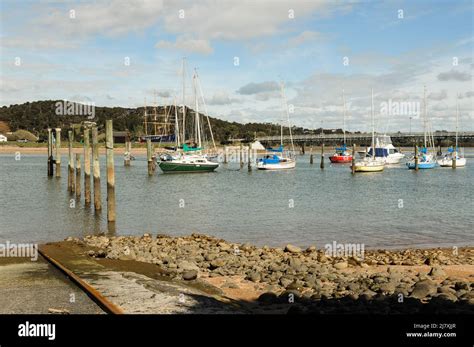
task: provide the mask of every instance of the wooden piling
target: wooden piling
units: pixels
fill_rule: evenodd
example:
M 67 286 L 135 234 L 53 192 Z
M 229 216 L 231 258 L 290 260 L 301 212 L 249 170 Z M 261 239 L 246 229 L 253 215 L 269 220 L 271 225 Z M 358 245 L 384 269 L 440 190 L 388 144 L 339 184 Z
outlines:
M 456 169 L 456 168 L 457 162 L 456 164 L 457 158 L 457 151 L 455 150 L 453 151 L 452 162 L 452 169 Z
M 114 154 L 113 150 L 114 146 L 113 137 L 113 124 L 112 120 L 106 120 L 106 155 L 107 177 L 107 218 L 108 222 L 115 222 L 116 218 L 115 207 L 115 186 L 114 163 Z
M 240 144 L 239 158 L 240 162 L 240 169 L 244 168 L 243 167 L 243 145 L 241 142 Z
M 355 166 L 356 150 L 356 146 L 357 145 L 353 144 L 352 153 L 351 170 L 352 174 L 355 174 Z
M 101 210 L 101 198 L 100 177 L 100 173 L 99 152 L 98 135 L 98 131 L 97 127 L 92 127 L 92 142 L 93 162 L 92 160 L 93 168 L 93 177 L 94 199 L 94 209 L 97 211 Z
M 305 146 L 303 142 L 301 148 L 302 155 L 305 155 Z
M 84 141 L 84 190 L 85 204 L 88 205 L 91 203 L 91 182 L 90 175 L 91 171 L 90 154 L 90 128 L 85 128 L 83 133 Z
M 68 151 L 69 149 L 68 157 L 69 155 L 68 162 L 68 185 L 69 191 L 71 194 L 75 192 L 75 185 L 74 168 L 73 147 L 73 131 L 69 129 L 68 134 Z
M 249 142 L 248 151 L 248 171 L 250 172 L 252 171 L 251 158 L 251 145 Z
M 53 164 L 53 140 L 52 129 L 50 128 L 48 128 L 48 149 L 47 166 L 48 176 L 53 176 L 54 172 Z
M 310 165 L 313 165 L 313 160 L 314 162 L 313 158 L 314 160 L 312 152 L 312 145 L 310 148 Z
M 61 128 L 57 128 L 55 129 L 56 135 L 56 157 L 55 161 L 56 165 L 56 177 L 61 177 L 61 156 L 60 152 L 61 148 Z
M 321 161 L 320 168 L 323 169 L 324 169 L 324 142 L 321 147 Z
M 148 171 L 148 175 L 153 175 L 154 168 L 153 165 L 152 150 L 152 146 L 151 139 L 148 138 L 147 141 L 147 153 Z
M 228 154 L 228 147 L 226 146 L 224 146 L 224 164 L 227 164 L 228 160 L 227 156 Z
M 418 148 L 417 144 L 415 144 L 414 153 L 415 167 L 415 171 L 418 171 L 419 169 L 418 165 L 419 163 L 418 152 Z
M 127 132 L 125 139 L 125 145 L 124 162 L 124 166 L 130 166 L 131 158 L 131 147 L 130 134 Z
M 81 155 L 77 153 L 75 155 L 76 168 L 75 185 L 75 191 L 76 199 L 79 200 L 81 196 Z

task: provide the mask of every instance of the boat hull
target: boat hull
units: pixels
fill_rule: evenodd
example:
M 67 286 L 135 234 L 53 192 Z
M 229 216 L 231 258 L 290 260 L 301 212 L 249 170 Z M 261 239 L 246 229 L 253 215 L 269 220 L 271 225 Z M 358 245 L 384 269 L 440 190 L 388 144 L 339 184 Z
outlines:
M 390 154 L 386 157 L 385 158 L 385 163 L 388 164 L 399 164 L 404 157 L 404 155 L 400 154 Z
M 168 162 L 160 162 L 158 165 L 164 173 L 196 173 L 213 172 L 220 164 L 214 163 L 203 164 L 191 163 L 178 163 L 170 161 Z
M 436 162 L 432 162 L 426 163 L 427 162 L 423 162 L 418 164 L 418 169 L 431 169 L 435 167 L 436 166 Z M 415 163 L 411 162 L 409 163 L 407 163 L 408 170 L 409 169 L 415 169 Z
M 258 162 L 257 165 L 257 169 L 260 170 L 279 170 L 294 169 L 296 165 L 296 161 L 292 160 L 291 161 L 276 163 L 266 163 Z
M 453 163 L 452 164 L 452 159 L 440 159 L 442 160 L 438 160 L 438 164 L 442 167 L 452 167 Z M 456 161 L 456 167 L 464 167 L 466 164 L 466 159 L 464 158 L 458 158 Z
M 353 170 L 356 172 L 379 172 L 384 170 L 384 165 L 373 165 L 369 166 L 363 165 L 354 165 L 355 169 Z M 352 169 L 352 166 L 351 167 Z
M 329 157 L 331 163 L 348 163 L 352 162 L 352 157 L 351 155 L 347 156 L 337 155 L 333 155 Z

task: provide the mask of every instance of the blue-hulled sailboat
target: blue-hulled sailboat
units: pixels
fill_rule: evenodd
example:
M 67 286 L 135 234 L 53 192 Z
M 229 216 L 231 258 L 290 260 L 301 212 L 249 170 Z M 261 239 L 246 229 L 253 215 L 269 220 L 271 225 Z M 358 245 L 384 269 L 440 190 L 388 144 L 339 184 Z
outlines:
M 283 137 L 283 120 L 281 123 L 281 140 L 279 148 L 274 149 L 272 148 L 267 148 L 267 152 L 264 157 L 259 159 L 257 163 L 257 169 L 262 170 L 278 170 L 291 169 L 295 168 L 296 164 L 296 160 L 293 154 L 294 152 L 294 147 L 288 108 L 284 91 L 284 86 L 281 82 L 281 89 L 282 105 L 286 114 L 288 124 L 290 140 L 291 142 L 292 152 L 288 151 L 286 155 L 284 155 Z
M 434 168 L 437 164 L 436 159 L 434 152 L 434 140 L 431 133 L 427 134 L 427 126 L 426 103 L 426 87 L 424 87 L 424 109 L 423 114 L 424 136 L 424 146 L 419 150 L 420 154 L 418 161 L 418 169 L 430 169 Z M 408 169 L 416 169 L 416 163 L 414 157 L 413 160 L 406 163 Z M 429 151 L 427 146 L 431 147 L 431 154 Z

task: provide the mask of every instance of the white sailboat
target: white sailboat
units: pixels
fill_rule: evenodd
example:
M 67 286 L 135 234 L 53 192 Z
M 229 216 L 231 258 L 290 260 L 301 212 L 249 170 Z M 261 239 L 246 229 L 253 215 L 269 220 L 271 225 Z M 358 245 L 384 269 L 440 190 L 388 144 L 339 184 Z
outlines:
M 173 156 L 168 154 L 160 156 L 160 161 L 158 165 L 164 173 L 187 173 L 210 172 L 214 171 L 220 164 L 209 160 L 208 155 L 204 152 L 203 141 L 203 136 L 204 132 L 199 111 L 199 106 L 198 87 L 200 90 L 200 85 L 198 79 L 198 75 L 196 69 L 193 78 L 193 86 L 195 101 L 194 133 L 193 138 L 194 146 L 191 146 L 186 143 L 186 122 L 185 124 L 186 114 L 184 101 L 185 69 L 185 64 L 183 60 L 183 122 L 182 137 L 180 138 L 179 122 L 176 106 L 175 109 L 175 131 L 177 142 L 177 148 L 183 149 Z M 208 115 L 206 115 L 213 143 L 215 148 L 214 138 Z M 178 141 L 182 140 L 182 146 Z
M 384 165 L 385 165 L 384 161 L 379 158 L 375 157 L 375 151 L 373 151 L 371 156 L 368 156 L 354 163 L 354 172 L 380 172 L 384 170 Z M 371 104 L 372 126 L 372 148 L 376 147 L 375 146 L 375 134 L 374 113 L 373 92 L 372 88 L 371 95 Z M 352 165 L 351 168 L 352 170 Z
M 426 109 L 426 87 L 424 87 L 424 99 L 423 97 L 424 103 L 423 105 L 424 109 L 423 114 L 424 114 L 423 118 L 424 136 L 424 146 L 420 150 L 420 156 L 418 162 L 418 169 L 433 169 L 436 165 L 436 161 L 434 153 L 434 138 L 432 133 L 431 124 L 430 125 L 431 132 L 427 133 L 427 129 L 428 121 Z M 414 159 L 406 164 L 409 169 L 416 169 L 415 159 Z M 429 146 L 431 149 L 431 153 L 428 149 Z
M 294 169 L 296 165 L 296 160 L 292 154 L 294 153 L 294 146 L 288 107 L 284 90 L 284 85 L 285 84 L 281 83 L 281 89 L 282 107 L 287 118 L 288 125 L 291 144 L 292 152 L 288 152 L 284 156 L 283 135 L 283 118 L 281 124 L 281 138 L 280 147 L 276 149 L 268 148 L 266 153 L 263 158 L 260 158 L 257 163 L 257 169 L 262 170 L 277 170 Z
M 403 159 L 405 155 L 399 152 L 396 148 L 392 143 L 390 136 L 383 134 L 385 135 L 380 135 L 375 137 L 375 157 L 380 159 L 386 164 L 399 164 L 402 159 Z M 368 148 L 368 152 L 369 156 L 372 155 L 372 146 Z
M 459 103 L 457 99 L 456 110 L 456 131 L 455 148 L 450 148 L 448 149 L 448 153 L 442 158 L 438 160 L 438 164 L 442 167 L 453 167 L 453 160 L 455 157 L 455 167 L 464 167 L 466 164 L 466 158 L 465 158 L 459 154 L 458 141 L 458 134 L 459 112 Z

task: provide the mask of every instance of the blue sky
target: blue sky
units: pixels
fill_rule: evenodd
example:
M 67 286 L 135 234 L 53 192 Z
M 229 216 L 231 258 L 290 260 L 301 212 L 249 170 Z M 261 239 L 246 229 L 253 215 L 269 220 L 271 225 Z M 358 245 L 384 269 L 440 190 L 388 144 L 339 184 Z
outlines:
M 0 103 L 4 105 L 44 99 L 92 100 L 97 106 L 142 106 L 146 97 L 149 104 L 153 102 L 155 89 L 159 95 L 158 104 L 172 103 L 175 95 L 180 98 L 181 79 L 180 72 L 182 58 L 186 57 L 190 76 L 194 68 L 198 69 L 210 115 L 238 122 L 279 122 L 281 115 L 281 99 L 277 84 L 284 81 L 288 102 L 292 107 L 291 119 L 294 124 L 309 127 L 342 127 L 342 88 L 346 97 L 348 130 L 367 130 L 370 125 L 370 92 L 373 87 L 375 96 L 375 111 L 379 131 L 408 130 L 410 117 L 414 118 L 412 128 L 419 131 L 422 123 L 416 116 L 408 113 L 381 114 L 382 104 L 390 102 L 420 103 L 426 84 L 428 113 L 434 129 L 453 129 L 456 103 L 460 105 L 461 129 L 474 130 L 472 109 L 473 93 L 472 76 L 473 60 L 473 6 L 471 1 L 338 1 L 332 0 L 310 1 L 252 1 L 240 0 L 152 1 L 136 0 L 43 2 L 2 0 L 0 33 L 1 67 Z M 186 104 L 193 105 L 189 76 Z M 239 58 L 239 66 L 234 65 L 235 56 Z M 129 57 L 129 67 L 123 63 Z

